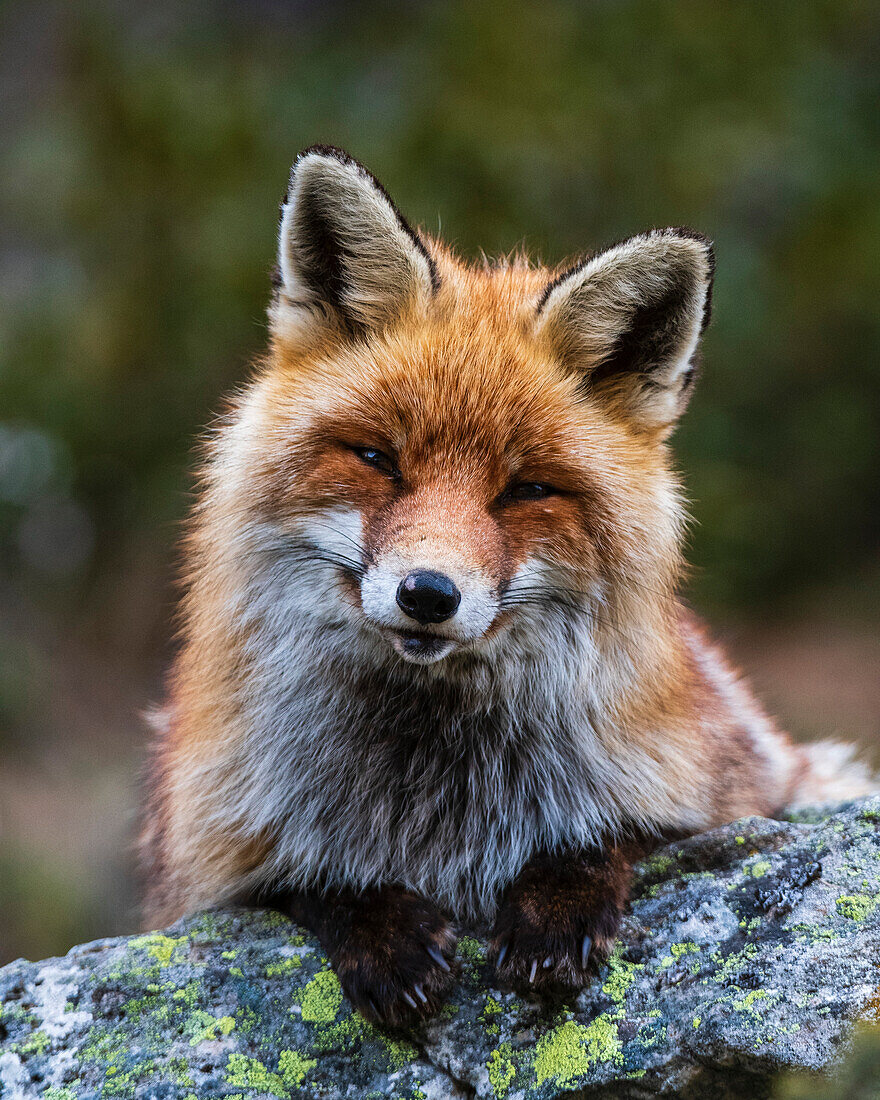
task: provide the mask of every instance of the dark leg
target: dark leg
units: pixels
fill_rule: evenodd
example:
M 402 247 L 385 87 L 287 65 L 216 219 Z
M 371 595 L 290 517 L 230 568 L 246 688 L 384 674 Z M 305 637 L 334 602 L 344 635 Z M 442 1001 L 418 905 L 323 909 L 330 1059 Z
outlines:
M 358 1012 L 373 1022 L 393 1026 L 410 1024 L 437 1011 L 447 996 L 454 978 L 451 963 L 456 941 L 450 924 L 432 903 L 399 887 L 385 886 L 358 893 L 348 890 L 278 895 L 263 901 L 280 909 L 317 935 L 346 994 Z
M 499 978 L 503 983 L 525 991 L 567 994 L 582 988 L 611 952 L 630 889 L 633 862 L 662 841 L 641 840 L 594 850 L 572 850 L 556 853 L 540 852 L 530 860 L 504 894 L 491 936 L 491 951 Z

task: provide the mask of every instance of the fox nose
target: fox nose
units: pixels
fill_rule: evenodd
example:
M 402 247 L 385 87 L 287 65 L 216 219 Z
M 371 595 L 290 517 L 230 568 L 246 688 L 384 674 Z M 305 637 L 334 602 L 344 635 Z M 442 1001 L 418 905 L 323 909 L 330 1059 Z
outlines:
M 454 615 L 460 603 L 461 593 L 451 579 L 442 573 L 430 570 L 416 570 L 409 573 L 401 582 L 397 589 L 396 598 L 398 604 L 405 614 L 422 624 L 444 622 Z

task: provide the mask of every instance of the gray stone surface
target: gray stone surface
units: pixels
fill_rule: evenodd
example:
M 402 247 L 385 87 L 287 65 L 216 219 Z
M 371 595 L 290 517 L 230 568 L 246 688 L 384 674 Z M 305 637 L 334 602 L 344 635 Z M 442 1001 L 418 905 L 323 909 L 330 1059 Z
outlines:
M 610 966 L 571 1005 L 549 1008 L 494 989 L 481 940 L 465 935 L 460 944 L 461 982 L 456 996 L 439 1019 L 410 1036 L 385 1036 L 352 1012 L 315 941 L 277 914 L 221 911 L 202 914 L 160 933 L 98 942 L 74 948 L 66 957 L 37 963 L 15 962 L 0 971 L 0 1098 L 64 1100 L 104 1097 L 318 1097 L 486 1098 L 616 1097 L 759 1098 L 770 1094 L 773 1074 L 786 1067 L 826 1068 L 845 1051 L 854 1017 L 876 1018 L 880 1004 L 880 798 L 872 798 L 822 818 L 788 823 L 752 818 L 664 849 L 640 866 L 632 907 Z

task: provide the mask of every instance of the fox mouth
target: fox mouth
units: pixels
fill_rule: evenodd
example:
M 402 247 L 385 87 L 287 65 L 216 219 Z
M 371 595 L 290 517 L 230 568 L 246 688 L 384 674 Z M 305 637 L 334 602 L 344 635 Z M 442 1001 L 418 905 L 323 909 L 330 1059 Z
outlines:
M 449 654 L 456 646 L 456 640 L 427 632 L 389 629 L 386 635 L 397 653 L 404 659 L 413 663 L 430 664 L 440 660 Z

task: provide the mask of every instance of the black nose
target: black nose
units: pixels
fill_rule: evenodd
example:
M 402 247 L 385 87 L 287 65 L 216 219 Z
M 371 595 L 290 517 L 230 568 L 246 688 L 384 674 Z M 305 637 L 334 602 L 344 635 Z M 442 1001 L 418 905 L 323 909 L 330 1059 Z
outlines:
M 461 594 L 456 586 L 450 578 L 438 572 L 429 570 L 417 570 L 408 574 L 401 582 L 397 590 L 396 601 L 405 614 L 422 624 L 443 622 L 452 617 L 460 604 Z

